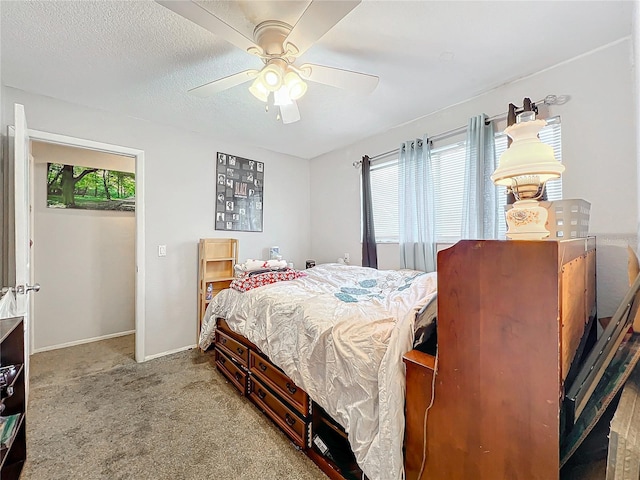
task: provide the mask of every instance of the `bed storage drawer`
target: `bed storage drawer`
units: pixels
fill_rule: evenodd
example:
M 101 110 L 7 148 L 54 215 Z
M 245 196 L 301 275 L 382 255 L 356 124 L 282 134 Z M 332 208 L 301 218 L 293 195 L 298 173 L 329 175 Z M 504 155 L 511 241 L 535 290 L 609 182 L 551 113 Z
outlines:
M 248 368 L 249 348 L 245 345 L 219 330 L 216 330 L 215 338 L 216 348 L 220 348 L 224 352 L 231 357 L 235 359 L 246 368 Z
M 257 349 L 254 344 L 247 339 L 243 336 L 233 331 L 229 326 L 226 320 L 222 318 L 217 318 L 217 328 L 229 337 L 230 337 L 252 349 Z
M 249 370 L 263 383 L 268 386 L 299 412 L 303 417 L 307 417 L 310 412 L 310 407 L 309 398 L 306 392 L 295 385 L 293 381 L 265 358 L 253 351 L 250 351 L 249 362 Z
M 310 436 L 310 422 L 302 418 L 283 402 L 255 377 L 251 376 L 249 379 L 248 390 L 248 395 L 255 404 L 261 409 L 287 434 L 296 445 L 303 449 L 306 449 L 306 438 L 309 433 Z
M 215 363 L 220 372 L 231 381 L 234 386 L 244 395 L 246 395 L 247 389 L 247 373 L 221 350 L 220 348 L 216 347 L 215 350 Z

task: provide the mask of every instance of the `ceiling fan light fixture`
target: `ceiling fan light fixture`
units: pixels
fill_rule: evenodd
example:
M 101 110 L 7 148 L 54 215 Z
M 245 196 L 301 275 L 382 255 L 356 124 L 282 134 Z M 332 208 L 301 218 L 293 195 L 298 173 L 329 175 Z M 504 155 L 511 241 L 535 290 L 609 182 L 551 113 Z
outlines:
M 269 63 L 264 67 L 260 73 L 259 77 L 262 81 L 265 87 L 270 91 L 276 92 L 283 84 L 283 72 L 282 67 L 274 63 Z
M 277 19 L 269 19 L 261 22 L 255 27 L 252 40 L 220 17 L 212 9 L 206 8 L 197 0 L 172 1 L 156 0 L 160 4 L 177 14 L 252 55 L 257 56 L 264 63 L 260 70 L 248 70 L 215 80 L 189 90 L 194 96 L 207 97 L 249 81 L 255 79 L 248 89 L 256 98 L 265 103 L 265 109 L 268 110 L 272 91 L 275 95 L 284 85 L 285 89 L 277 95 L 282 123 L 291 123 L 301 120 L 296 100 L 306 95 L 308 81 L 345 89 L 369 93 L 379 84 L 376 76 L 337 68 L 311 64 L 295 66 L 298 57 L 302 55 L 362 1 L 352 0 L 337 2 L 318 0 L 307 0 L 307 5 L 293 26 Z M 260 8 L 256 15 L 261 16 Z
M 290 95 L 289 90 L 285 84 L 281 88 L 274 92 L 274 105 L 279 106 L 288 105 L 292 104 L 292 98 Z
M 302 80 L 298 74 L 293 71 L 289 71 L 285 76 L 284 83 L 288 91 L 289 97 L 293 100 L 297 100 L 302 97 L 306 93 L 307 89 L 307 84 Z
M 263 102 L 268 102 L 270 92 L 268 88 L 264 84 L 261 77 L 259 75 L 254 81 L 250 87 L 249 90 L 256 98 Z

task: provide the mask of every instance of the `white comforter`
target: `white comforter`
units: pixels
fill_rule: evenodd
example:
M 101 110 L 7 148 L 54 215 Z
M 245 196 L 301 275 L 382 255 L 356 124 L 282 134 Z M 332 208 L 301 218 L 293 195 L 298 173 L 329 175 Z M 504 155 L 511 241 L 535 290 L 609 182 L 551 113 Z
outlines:
M 403 466 L 404 406 L 405 379 L 402 355 L 413 347 L 415 313 L 436 294 L 436 275 L 409 270 L 386 271 L 328 263 L 306 270 L 307 276 L 296 280 L 276 283 L 241 293 L 231 289 L 221 291 L 207 309 L 200 337 L 200 346 L 207 349 L 213 341 L 216 317 L 224 317 L 232 329 L 250 340 L 344 427 L 359 465 L 370 480 L 392 480 L 402 478 Z

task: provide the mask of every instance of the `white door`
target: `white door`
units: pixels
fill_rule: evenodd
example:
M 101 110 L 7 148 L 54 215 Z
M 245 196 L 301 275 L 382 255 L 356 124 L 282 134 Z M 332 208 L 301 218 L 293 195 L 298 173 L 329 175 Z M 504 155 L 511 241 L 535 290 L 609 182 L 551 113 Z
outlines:
M 24 317 L 25 357 L 25 395 L 28 399 L 29 383 L 29 368 L 31 317 L 31 310 L 30 291 L 39 289 L 39 285 L 32 285 L 31 270 L 31 232 L 32 220 L 31 197 L 31 170 L 32 161 L 26 119 L 23 105 L 16 104 L 14 112 L 15 117 L 14 138 L 14 168 L 15 234 L 15 289 L 17 308 L 16 315 Z

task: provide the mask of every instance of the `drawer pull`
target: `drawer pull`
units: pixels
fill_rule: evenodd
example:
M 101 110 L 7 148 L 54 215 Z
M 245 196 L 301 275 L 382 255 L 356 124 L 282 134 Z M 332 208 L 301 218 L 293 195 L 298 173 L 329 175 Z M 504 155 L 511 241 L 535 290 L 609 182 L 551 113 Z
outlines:
M 287 413 L 285 417 L 285 422 L 291 427 L 293 427 L 296 422 L 296 421 L 291 415 Z
M 222 356 L 220 356 L 219 359 L 220 364 L 224 365 L 226 363 L 226 359 Z
M 291 395 L 295 394 L 297 391 L 297 387 L 293 386 L 288 382 L 286 383 L 286 387 L 288 391 Z
M 263 390 L 259 389 L 258 390 L 257 395 L 258 393 L 259 398 L 263 400 L 266 396 L 266 394 Z
M 238 346 L 236 350 L 239 355 L 243 355 L 244 353 L 244 349 L 239 347 Z
M 221 343 L 226 344 L 227 340 L 226 338 L 222 337 L 220 338 L 221 342 Z
M 241 382 L 242 379 L 242 375 L 238 372 L 236 372 L 235 375 L 236 380 L 239 382 Z
M 268 367 L 264 363 L 260 362 L 259 361 L 259 366 L 260 370 L 264 372 L 266 371 Z

